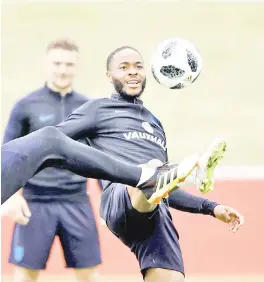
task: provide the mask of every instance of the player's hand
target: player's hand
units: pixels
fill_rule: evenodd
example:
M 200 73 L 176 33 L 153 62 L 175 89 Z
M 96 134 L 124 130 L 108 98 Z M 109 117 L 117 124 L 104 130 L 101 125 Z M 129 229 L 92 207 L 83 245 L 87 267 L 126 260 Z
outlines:
M 230 228 L 231 231 L 235 233 L 244 223 L 244 217 L 236 210 L 230 207 L 222 205 L 219 205 L 215 207 L 213 212 L 216 218 L 224 222 L 229 224 Z
M 5 214 L 17 223 L 21 225 L 27 225 L 29 222 L 31 215 L 31 213 L 28 205 L 26 201 L 21 195 L 17 193 L 18 194 L 13 195 L 9 200 L 4 203 L 5 207 Z

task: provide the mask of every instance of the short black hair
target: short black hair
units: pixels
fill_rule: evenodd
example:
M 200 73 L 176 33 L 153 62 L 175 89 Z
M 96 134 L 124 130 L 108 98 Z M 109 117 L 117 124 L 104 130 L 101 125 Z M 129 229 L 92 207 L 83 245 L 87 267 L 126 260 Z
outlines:
M 130 46 L 122 46 L 118 48 L 117 47 L 114 51 L 113 50 L 110 54 L 107 59 L 106 66 L 108 72 L 110 68 L 110 64 L 114 55 L 121 51 L 126 49 L 130 49 L 135 51 L 139 53 L 140 55 L 140 52 L 136 49 Z

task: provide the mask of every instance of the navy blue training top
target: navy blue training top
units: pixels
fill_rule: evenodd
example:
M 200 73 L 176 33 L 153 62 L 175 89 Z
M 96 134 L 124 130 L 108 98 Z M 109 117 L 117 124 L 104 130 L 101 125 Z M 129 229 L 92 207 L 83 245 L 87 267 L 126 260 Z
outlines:
M 144 164 L 154 159 L 158 159 L 163 163 L 168 161 L 166 137 L 163 127 L 159 119 L 144 106 L 142 100 L 131 97 L 124 97 L 118 94 L 113 94 L 111 98 L 105 98 L 92 100 L 86 103 L 75 111 L 64 121 L 60 124 L 56 126 L 61 132 L 73 139 L 85 138 L 87 142 L 92 147 L 118 159 L 135 165 Z M 175 191 L 173 199 L 165 202 L 176 209 L 196 213 L 212 214 L 212 211 L 216 204 L 204 198 L 197 197 L 180 189 Z M 101 201 L 101 216 L 105 218 L 108 211 L 111 207 L 110 202 L 114 185 L 105 180 Z

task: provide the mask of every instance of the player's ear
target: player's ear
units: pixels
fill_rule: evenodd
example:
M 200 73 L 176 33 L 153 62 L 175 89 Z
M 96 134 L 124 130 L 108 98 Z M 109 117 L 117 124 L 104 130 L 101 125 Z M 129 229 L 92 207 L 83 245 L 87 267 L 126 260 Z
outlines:
M 106 74 L 107 78 L 110 83 L 113 83 L 112 77 L 109 71 L 107 71 Z

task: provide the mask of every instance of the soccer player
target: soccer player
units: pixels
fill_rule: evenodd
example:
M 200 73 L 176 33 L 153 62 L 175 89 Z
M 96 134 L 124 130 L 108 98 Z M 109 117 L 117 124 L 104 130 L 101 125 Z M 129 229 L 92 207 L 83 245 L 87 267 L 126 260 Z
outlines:
M 41 169 L 43 165 L 55 166 L 60 164 L 74 170 L 80 174 L 90 173 L 92 177 L 109 180 L 104 182 L 100 212 L 109 229 L 136 255 L 145 281 L 184 281 L 184 271 L 182 257 L 178 239 L 178 234 L 173 224 L 169 207 L 188 212 L 210 215 L 230 224 L 234 232 L 243 224 L 243 218 L 236 210 L 210 201 L 204 198 L 194 196 L 176 187 L 178 183 L 192 177 L 202 192 L 209 192 L 213 187 L 213 171 L 217 163 L 223 156 L 226 143 L 220 139 L 215 143 L 203 154 L 184 159 L 178 166 L 165 164 L 168 160 L 165 133 L 159 120 L 149 111 L 145 108 L 139 97 L 143 93 L 146 83 L 146 79 L 143 60 L 139 52 L 133 48 L 125 46 L 117 49 L 108 56 L 107 63 L 107 76 L 114 88 L 114 93 L 111 98 L 93 100 L 80 107 L 63 122 L 55 127 L 63 133 L 73 139 L 86 137 L 91 147 L 84 150 L 85 145 L 78 144 L 79 149 L 75 146 L 76 155 L 72 150 L 74 143 L 63 137 L 53 128 L 45 129 L 47 133 L 54 134 L 62 145 L 55 148 L 48 148 L 49 139 L 55 146 L 54 137 L 45 137 L 43 132 L 38 132 L 36 136 L 32 136 L 27 140 L 21 140 L 17 143 L 1 149 L 5 152 L 4 168 L 7 176 L 9 171 L 6 163 L 12 166 L 24 161 L 37 169 Z M 40 158 L 38 164 L 28 149 L 20 158 L 17 147 L 23 148 L 22 142 L 35 142 L 34 151 Z M 12 190 L 18 181 L 14 180 L 8 188 Z M 27 169 L 27 174 L 33 173 L 33 169 Z M 41 143 L 37 145 L 35 140 L 40 138 Z M 41 147 L 44 150 L 40 153 L 37 147 Z M 10 174 L 5 180 L 7 186 Z M 71 156 L 76 156 L 72 161 Z M 134 164 L 130 166 L 127 162 Z M 163 165 L 155 168 L 162 163 Z
M 101 262 L 98 234 L 90 200 L 86 192 L 86 179 L 67 170 L 56 168 L 46 168 L 30 179 L 23 187 L 23 195 L 16 194 L 9 204 L 7 213 L 16 223 L 14 230 L 10 257 L 9 261 L 16 266 L 15 270 L 14 281 L 18 282 L 31 281 L 37 281 L 40 270 L 45 268 L 55 236 L 59 237 L 62 246 L 67 267 L 74 268 L 78 281 L 94 282 L 98 280 L 97 267 Z M 69 40 L 59 39 L 50 43 L 47 49 L 47 63 L 48 77 L 45 85 L 18 101 L 12 111 L 4 136 L 4 143 L 26 135 L 48 125 L 57 125 L 76 109 L 88 101 L 86 97 L 73 90 L 73 82 L 76 72 L 79 49 L 77 45 Z M 23 170 L 17 173 L 24 174 Z

